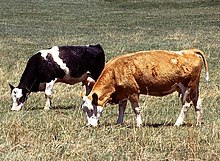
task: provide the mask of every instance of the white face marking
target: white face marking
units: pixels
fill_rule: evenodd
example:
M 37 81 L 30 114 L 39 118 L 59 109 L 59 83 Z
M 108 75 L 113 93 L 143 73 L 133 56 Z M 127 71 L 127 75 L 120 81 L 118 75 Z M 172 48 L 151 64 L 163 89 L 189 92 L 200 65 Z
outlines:
M 87 126 L 91 125 L 95 127 L 96 126 L 98 125 L 98 118 L 94 115 L 93 114 L 90 118 L 87 114 L 87 125 L 86 123 Z
M 93 110 L 93 108 L 91 100 L 90 99 L 89 100 L 87 96 L 83 96 L 83 102 L 82 107 L 84 111 L 84 108 L 88 108 L 88 110 Z
M 53 59 L 60 67 L 60 68 L 64 70 L 66 74 L 69 74 L 69 69 L 63 61 L 64 60 L 60 59 L 59 54 L 59 50 L 58 46 L 55 46 L 50 49 L 46 50 L 42 50 L 38 51 L 41 52 L 41 56 L 46 60 L 48 59 L 46 58 L 49 52 L 52 56 L 53 58 Z
M 85 113 L 86 113 L 87 121 L 87 125 L 97 126 L 98 124 L 99 116 L 100 118 L 103 108 L 104 107 L 98 106 L 93 106 L 95 107 L 94 109 L 91 101 L 92 100 L 90 100 L 85 96 L 83 97 L 83 101 L 82 108 Z
M 21 109 L 23 105 L 23 103 L 19 102 L 19 99 L 23 96 L 22 91 L 22 89 L 16 88 L 15 87 L 12 91 L 11 95 L 13 102 L 13 104 L 11 110 L 13 110 L 17 111 Z
M 11 109 L 13 111 L 18 111 L 22 108 L 24 104 L 22 103 L 21 102 L 18 106 L 16 102 L 16 104 L 13 103 L 13 105 Z
M 16 88 L 15 87 L 12 91 L 12 96 L 16 98 L 21 98 L 22 96 L 22 89 Z

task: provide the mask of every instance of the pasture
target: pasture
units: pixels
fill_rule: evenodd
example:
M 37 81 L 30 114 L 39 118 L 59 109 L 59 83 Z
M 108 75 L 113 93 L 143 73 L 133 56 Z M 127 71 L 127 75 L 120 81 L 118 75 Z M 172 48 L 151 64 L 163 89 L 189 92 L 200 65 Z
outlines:
M 135 160 L 220 160 L 220 37 L 220 4 L 218 0 L 87 0 L 46 0 L 42 1 L 28 0 L 1 0 L 0 5 L 0 127 L 0 160 Z M 209 66 L 210 81 L 206 87 L 204 69 L 201 76 L 200 91 L 203 101 L 203 127 L 195 127 L 194 108 L 189 109 L 185 125 L 177 128 L 172 126 L 175 122 L 180 111 L 177 93 L 160 98 L 160 97 L 141 96 L 140 104 L 143 108 L 144 127 L 136 128 L 133 111 L 129 105 L 126 111 L 123 126 L 116 125 L 118 110 L 116 105 L 107 105 L 100 120 L 100 126 L 95 128 L 86 126 L 86 118 L 80 107 L 81 103 L 80 93 L 81 89 L 81 84 L 74 85 L 56 84 L 54 88 L 52 104 L 55 108 L 49 111 L 44 111 L 45 97 L 43 93 L 32 93 L 21 111 L 17 112 L 10 111 L 12 103 L 8 82 L 17 86 L 28 59 L 38 50 L 46 49 L 55 45 L 83 45 L 100 43 L 105 51 L 107 61 L 115 56 L 135 51 L 156 49 L 177 50 L 192 48 L 199 48 L 206 53 Z

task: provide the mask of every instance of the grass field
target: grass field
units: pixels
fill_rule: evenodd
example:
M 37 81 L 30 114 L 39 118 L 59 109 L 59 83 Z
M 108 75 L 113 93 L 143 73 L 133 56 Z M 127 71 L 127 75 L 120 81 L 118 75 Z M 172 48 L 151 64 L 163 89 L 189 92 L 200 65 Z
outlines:
M 220 4 L 218 0 L 61 0 L 38 0 L 1 0 L 0 5 L 0 125 L 0 160 L 121 160 L 220 160 L 220 36 Z M 200 127 L 195 127 L 194 108 L 189 109 L 186 125 L 178 128 L 173 126 L 180 112 L 177 93 L 161 98 L 146 96 L 141 96 L 141 104 L 143 108 L 145 127 L 136 128 L 132 110 L 128 107 L 126 113 L 124 125 L 117 126 L 116 121 L 118 112 L 117 106 L 107 105 L 100 120 L 100 126 L 96 128 L 86 127 L 86 122 L 84 114 L 80 108 L 81 100 L 80 96 L 81 84 L 71 86 L 63 84 L 57 84 L 54 89 L 53 101 L 54 109 L 47 111 L 43 110 L 45 99 L 43 93 L 32 93 L 21 111 L 17 112 L 10 111 L 12 103 L 8 83 L 17 84 L 28 60 L 36 51 L 56 45 L 83 45 L 100 43 L 104 48 L 107 61 L 116 55 L 128 53 L 133 51 L 157 49 L 178 50 L 190 48 L 199 48 L 206 53 L 209 65 L 210 79 L 208 88 L 205 83 L 204 70 L 201 77 L 201 94 L 203 101 L 204 124 Z

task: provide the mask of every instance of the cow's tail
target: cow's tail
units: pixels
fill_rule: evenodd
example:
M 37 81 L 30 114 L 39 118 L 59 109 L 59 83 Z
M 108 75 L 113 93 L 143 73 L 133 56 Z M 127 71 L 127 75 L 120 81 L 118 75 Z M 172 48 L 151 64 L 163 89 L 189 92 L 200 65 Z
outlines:
M 208 64 L 206 59 L 206 55 L 205 55 L 203 51 L 202 53 L 202 51 L 197 49 L 193 49 L 196 54 L 200 56 L 203 60 L 204 66 L 205 66 L 206 76 L 206 82 L 208 85 L 209 75 L 208 68 Z

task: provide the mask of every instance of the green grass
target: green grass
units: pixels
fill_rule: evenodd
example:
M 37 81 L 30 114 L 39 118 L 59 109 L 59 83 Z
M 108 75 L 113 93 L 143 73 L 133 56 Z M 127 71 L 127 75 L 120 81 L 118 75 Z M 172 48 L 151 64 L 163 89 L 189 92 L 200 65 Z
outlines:
M 220 3 L 216 0 L 121 0 L 58 0 L 54 1 L 2 0 L 0 4 L 0 84 L 0 160 L 220 160 L 220 56 Z M 61 84 L 57 84 L 54 89 L 53 102 L 55 109 L 48 111 L 44 111 L 45 98 L 43 93 L 32 93 L 25 106 L 20 112 L 9 111 L 12 104 L 8 82 L 17 85 L 28 59 L 33 54 L 39 50 L 48 48 L 54 45 L 83 45 L 100 43 L 105 51 L 107 61 L 116 55 L 128 53 L 133 51 L 157 49 L 178 50 L 190 48 L 199 48 L 206 53 L 209 66 L 210 78 L 209 87 L 206 86 L 205 81 L 204 70 L 201 79 L 201 94 L 203 101 L 204 124 L 200 127 L 195 127 L 195 120 L 193 107 L 189 110 L 186 125 L 178 128 L 172 126 L 175 122 L 180 112 L 178 98 L 176 93 L 162 98 L 142 96 L 140 103 L 143 107 L 144 120 L 145 126 L 141 128 L 135 128 L 134 115 L 129 105 L 126 111 L 125 122 L 122 126 L 115 125 L 118 112 L 117 106 L 108 105 L 100 120 L 100 126 L 96 128 L 86 127 L 86 122 L 84 114 L 80 108 L 81 100 L 79 95 L 81 88 L 80 84 L 72 86 Z

